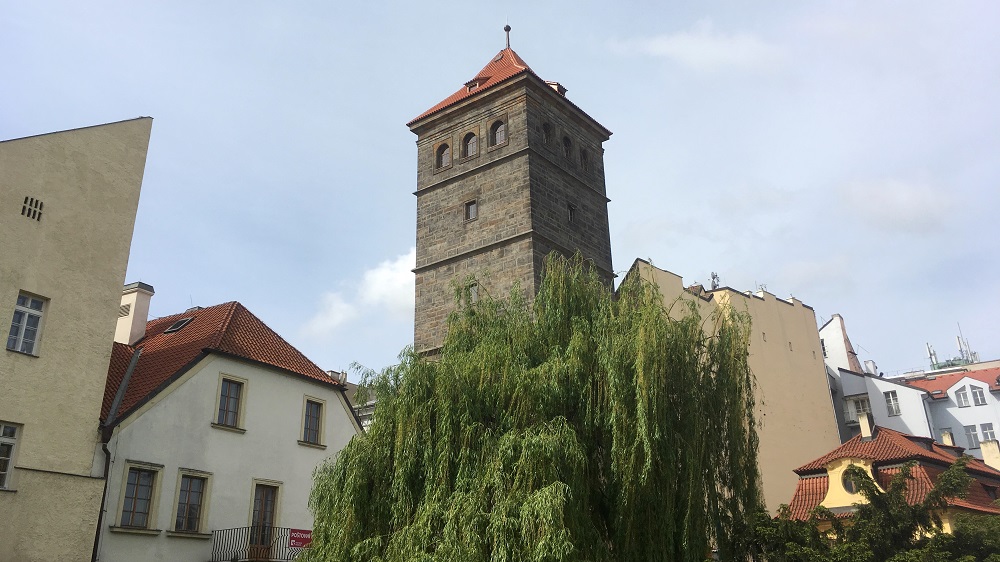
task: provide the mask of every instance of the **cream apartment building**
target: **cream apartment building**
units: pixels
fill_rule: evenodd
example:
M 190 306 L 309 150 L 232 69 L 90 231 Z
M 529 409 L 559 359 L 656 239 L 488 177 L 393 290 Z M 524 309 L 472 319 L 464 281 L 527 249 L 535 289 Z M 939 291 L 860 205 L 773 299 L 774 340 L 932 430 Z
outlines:
M 636 260 L 626 276 L 636 275 L 657 285 L 667 306 L 681 298 L 696 302 L 700 312 L 706 318 L 721 306 L 732 306 L 735 310 L 748 312 L 752 320 L 752 334 L 749 350 L 749 365 L 758 383 L 757 418 L 759 425 L 759 460 L 764 496 L 768 509 L 774 511 L 780 504 L 790 502 L 798 480 L 792 470 L 840 445 L 839 434 L 829 391 L 814 310 L 797 299 L 783 300 L 766 291 L 742 292 L 726 287 L 706 289 L 700 285 L 685 287 L 681 277 L 642 260 Z
M 90 560 L 104 481 L 102 472 L 95 465 L 95 448 L 99 442 L 98 424 L 151 129 L 152 118 L 136 119 L 0 142 L 0 237 L 4 242 L 0 257 L 0 314 L 8 329 L 5 348 L 0 354 L 0 521 L 0 562 Z

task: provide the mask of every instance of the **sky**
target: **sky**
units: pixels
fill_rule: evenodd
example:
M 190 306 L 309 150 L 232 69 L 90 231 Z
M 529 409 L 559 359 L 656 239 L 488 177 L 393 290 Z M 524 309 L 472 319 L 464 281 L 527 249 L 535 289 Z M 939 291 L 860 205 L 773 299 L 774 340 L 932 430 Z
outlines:
M 152 318 L 237 299 L 324 369 L 345 370 L 355 363 L 376 369 L 389 365 L 412 340 L 416 162 L 415 137 L 404 124 L 458 89 L 504 47 L 503 24 L 511 23 L 511 46 L 541 78 L 562 82 L 573 102 L 615 133 L 604 147 L 614 269 L 623 274 L 637 257 L 706 286 L 715 271 L 725 286 L 795 297 L 814 308 L 819 325 L 840 313 L 861 359 L 872 359 L 887 376 L 927 367 L 925 343 L 932 344 L 941 359 L 955 356 L 959 330 L 984 360 L 1000 358 L 1000 263 L 998 255 L 1000 188 L 1000 2 L 629 2 L 233 2 L 28 2 L 0 1 L 0 140 L 146 116 L 154 120 L 126 281 L 153 284 Z

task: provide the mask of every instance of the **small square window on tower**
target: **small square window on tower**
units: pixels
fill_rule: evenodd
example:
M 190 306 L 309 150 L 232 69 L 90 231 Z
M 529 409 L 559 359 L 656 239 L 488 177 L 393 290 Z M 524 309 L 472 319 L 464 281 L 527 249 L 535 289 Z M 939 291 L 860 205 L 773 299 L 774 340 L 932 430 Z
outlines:
M 567 204 L 567 219 L 569 223 L 575 222 L 577 209 L 575 205 L 571 204 Z
M 475 220 L 478 216 L 478 205 L 477 200 L 472 200 L 465 203 L 464 208 L 464 221 L 470 221 Z

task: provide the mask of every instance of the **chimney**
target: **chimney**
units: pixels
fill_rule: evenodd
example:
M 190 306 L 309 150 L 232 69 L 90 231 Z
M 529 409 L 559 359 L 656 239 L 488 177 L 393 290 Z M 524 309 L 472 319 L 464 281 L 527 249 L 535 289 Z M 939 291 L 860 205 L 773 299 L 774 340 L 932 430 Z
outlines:
M 941 442 L 945 445 L 954 446 L 954 441 L 952 433 L 949 431 L 941 431 Z
M 983 462 L 992 468 L 1000 470 L 1000 443 L 996 440 L 989 440 L 980 442 L 981 451 L 983 458 Z
M 154 294 L 154 288 L 150 285 L 140 282 L 125 285 L 122 295 L 118 321 L 114 341 L 122 344 L 133 345 L 144 337 L 151 298 Z
M 862 441 L 872 441 L 874 434 L 874 425 L 872 421 L 870 413 L 862 413 L 858 417 L 862 439 Z

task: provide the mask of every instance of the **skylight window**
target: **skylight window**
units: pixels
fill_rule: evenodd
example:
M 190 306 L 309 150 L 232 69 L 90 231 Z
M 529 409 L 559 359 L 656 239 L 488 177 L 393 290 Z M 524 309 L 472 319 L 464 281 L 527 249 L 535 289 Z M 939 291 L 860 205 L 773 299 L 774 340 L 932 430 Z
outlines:
M 165 330 L 163 333 L 172 333 L 176 332 L 180 330 L 194 319 L 190 317 L 178 320 Z

